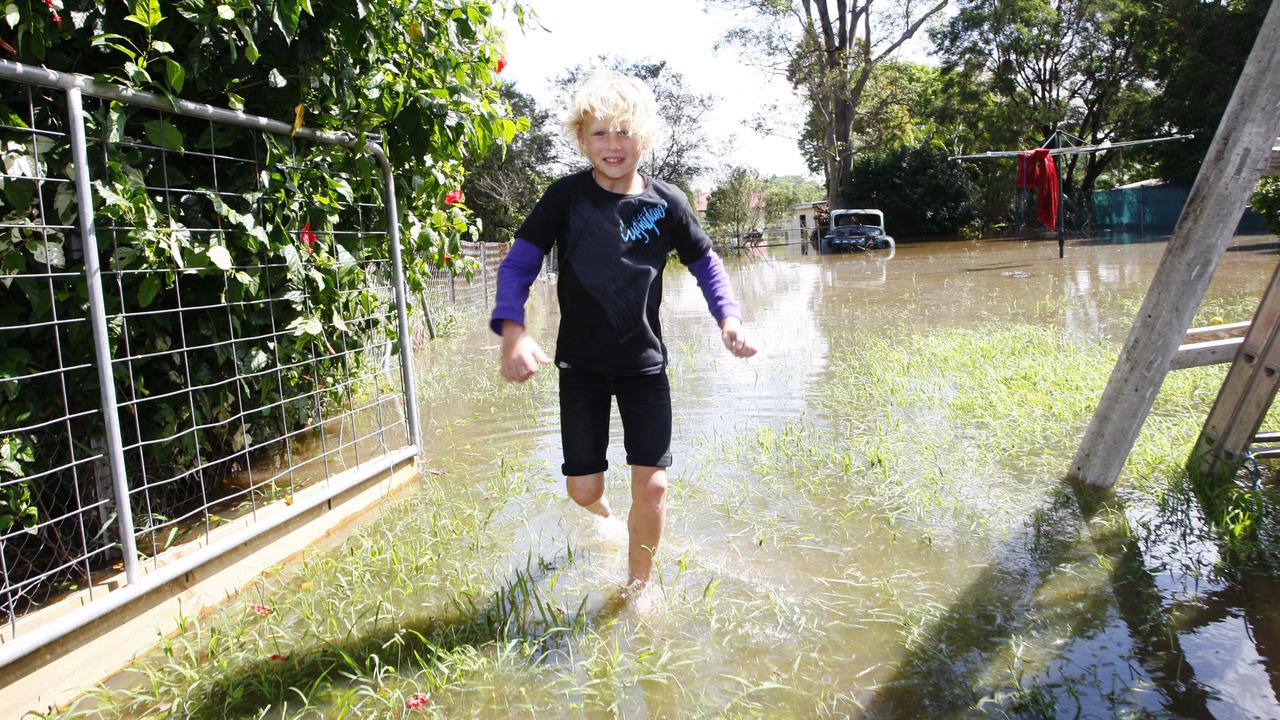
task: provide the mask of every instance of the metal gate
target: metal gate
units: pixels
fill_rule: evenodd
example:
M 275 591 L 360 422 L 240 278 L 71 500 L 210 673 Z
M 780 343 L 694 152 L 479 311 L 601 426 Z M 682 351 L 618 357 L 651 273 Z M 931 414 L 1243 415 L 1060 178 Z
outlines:
M 1 667 L 417 454 L 420 446 L 393 176 L 381 147 L 350 135 L 329 134 L 220 108 L 184 102 L 0 60 L 0 560 L 4 628 L 0 638 Z M 32 618 L 75 599 L 84 606 L 51 622 Z

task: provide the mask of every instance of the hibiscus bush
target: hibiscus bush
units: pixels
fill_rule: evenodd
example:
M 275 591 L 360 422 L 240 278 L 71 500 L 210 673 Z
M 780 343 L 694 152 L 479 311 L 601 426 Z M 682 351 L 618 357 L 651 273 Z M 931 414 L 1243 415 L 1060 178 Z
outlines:
M 168 402 L 135 403 L 121 409 L 126 444 L 171 437 L 176 441 L 145 446 L 126 462 L 146 465 L 150 477 L 170 477 L 215 458 L 240 458 L 219 469 L 225 475 L 244 468 L 256 447 L 284 448 L 272 439 L 290 435 L 313 421 L 313 402 L 345 402 L 351 392 L 334 389 L 374 359 L 343 350 L 397 337 L 395 326 L 378 320 L 387 302 L 388 251 L 381 208 L 383 174 L 361 151 L 238 130 L 174 114 L 86 98 L 95 210 L 104 267 L 115 272 L 107 294 L 108 316 L 132 315 L 110 327 L 113 356 L 139 358 L 115 367 L 118 387 Z M 477 230 L 460 191 L 466 167 L 525 128 L 498 95 L 497 77 L 504 63 L 488 1 L 340 0 L 111 1 L 18 0 L 6 3 L 0 30 L 0 56 L 153 92 L 378 141 L 394 168 L 407 279 L 414 290 L 435 266 L 463 272 L 459 240 Z M 34 282 L 23 276 L 81 272 L 73 187 L 40 179 L 70 176 L 62 93 L 0 82 L 4 175 L 0 182 L 0 472 L 0 534 L 55 518 L 96 501 L 94 486 L 65 473 L 40 474 L 101 449 L 97 377 L 88 369 L 46 374 L 51 369 L 89 366 L 92 348 L 89 323 L 59 324 L 59 319 L 86 316 L 84 285 Z M 210 477 L 203 473 L 164 486 L 171 506 L 138 519 L 140 526 L 178 514 L 209 492 Z M 66 558 L 14 557 L 16 543 L 5 542 L 8 568 L 57 565 Z M 53 522 L 40 531 L 39 552 L 75 543 Z M 39 431 L 7 432 L 61 417 L 75 417 Z M 245 157 L 253 147 L 253 163 L 210 162 L 212 156 Z M 232 423 L 246 408 L 279 407 Z M 217 308 L 196 318 L 176 307 Z M 286 329 L 290 342 L 252 340 L 275 336 Z M 279 375 L 258 373 L 271 363 L 284 369 Z M 182 389 L 202 388 L 191 400 Z

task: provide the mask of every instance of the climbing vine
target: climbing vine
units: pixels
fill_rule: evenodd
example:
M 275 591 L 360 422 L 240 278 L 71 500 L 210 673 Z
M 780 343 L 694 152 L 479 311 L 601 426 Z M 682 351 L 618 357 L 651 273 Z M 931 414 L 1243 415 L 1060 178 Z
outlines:
M 92 159 L 94 206 L 106 266 L 117 280 L 107 299 L 109 317 L 131 310 L 144 311 L 110 328 L 113 355 L 140 358 L 113 370 L 146 396 L 160 397 L 185 387 L 206 387 L 192 403 L 180 395 L 126 420 L 126 444 L 154 437 L 181 437 L 138 453 L 151 468 L 184 468 L 203 458 L 241 453 L 311 423 L 311 398 L 340 403 L 339 378 L 359 375 L 365 356 L 343 351 L 382 336 L 398 343 L 396 328 L 376 320 L 387 297 L 371 289 L 386 284 L 387 233 L 357 230 L 386 224 L 368 198 L 382 199 L 383 176 L 359 151 L 252 133 L 118 103 L 87 103 L 87 135 L 107 151 Z M 17 0 L 5 3 L 0 28 L 0 55 L 180 99 L 224 107 L 323 130 L 349 132 L 380 143 L 393 163 L 408 283 L 416 290 L 436 266 L 466 273 L 458 243 L 478 229 L 459 191 L 468 165 L 527 127 L 498 95 L 497 78 L 505 62 L 492 22 L 495 5 L 484 0 L 331 0 L 174 0 Z M 53 318 L 84 316 L 88 297 L 82 285 L 51 292 L 23 276 L 80 270 L 74 188 L 45 178 L 67 176 L 70 156 L 58 94 L 5 83 L 0 94 L 0 162 L 0 328 L 0 375 L 0 534 L 16 526 L 31 529 L 62 510 L 52 507 L 56 476 L 32 484 L 21 479 L 91 451 L 38 432 L 3 432 L 82 410 L 51 405 L 50 397 L 68 397 L 75 406 L 94 407 L 100 390 L 92 372 L 42 376 L 42 371 L 89 361 L 92 342 L 87 322 L 59 327 Z M 227 342 L 225 324 L 183 323 L 176 307 L 228 305 L 236 309 L 230 321 L 235 338 L 275 337 L 282 328 L 289 342 Z M 210 169 L 209 156 L 255 145 L 262 151 L 249 170 Z M 284 368 L 282 384 L 252 378 L 270 362 Z M 243 405 L 283 409 L 232 423 Z M 212 347 L 197 358 L 167 352 L 180 347 Z M 102 436 L 96 420 L 83 420 L 82 437 Z M 181 427 L 209 427 L 184 436 Z

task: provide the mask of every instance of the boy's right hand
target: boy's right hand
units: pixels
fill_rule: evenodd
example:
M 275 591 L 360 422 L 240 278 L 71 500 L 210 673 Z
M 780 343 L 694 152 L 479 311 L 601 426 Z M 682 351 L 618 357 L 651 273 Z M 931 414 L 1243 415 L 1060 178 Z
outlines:
M 504 379 L 516 382 L 524 382 L 536 374 L 539 365 L 551 363 L 551 359 L 530 336 L 525 334 L 523 326 L 513 321 L 504 320 L 502 331 L 501 368 Z

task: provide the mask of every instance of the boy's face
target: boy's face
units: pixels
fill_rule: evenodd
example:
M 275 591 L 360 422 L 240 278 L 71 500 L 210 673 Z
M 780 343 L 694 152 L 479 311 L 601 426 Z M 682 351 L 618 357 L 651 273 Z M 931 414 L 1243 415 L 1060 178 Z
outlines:
M 610 180 L 618 181 L 632 177 L 636 172 L 641 153 L 640 142 L 626 127 L 610 129 L 610 120 L 588 116 L 583 122 L 578 138 L 581 147 L 596 171 Z

